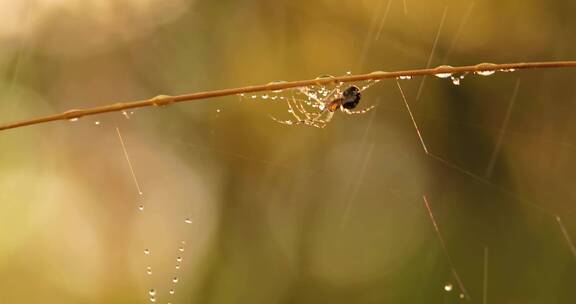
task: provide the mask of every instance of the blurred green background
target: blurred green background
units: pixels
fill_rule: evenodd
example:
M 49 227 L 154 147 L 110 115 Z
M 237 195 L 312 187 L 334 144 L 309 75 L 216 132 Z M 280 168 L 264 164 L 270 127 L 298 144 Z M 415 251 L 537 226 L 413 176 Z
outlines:
M 376 110 L 361 116 L 337 114 L 326 129 L 284 126 L 268 117 L 290 118 L 286 104 L 267 100 L 245 101 L 230 97 L 83 118 L 75 122 L 56 122 L 0 132 L 0 303 L 149 303 L 151 288 L 157 303 L 576 303 L 576 253 L 567 237 L 576 243 L 576 139 L 576 69 L 500 72 L 488 77 L 469 75 L 456 87 L 449 80 L 427 77 L 401 81 L 432 157 L 424 153 L 394 80 L 386 80 L 364 92 L 360 108 L 378 104 Z M 576 59 L 576 2 L 555 0 L 461 1 L 370 0 L 345 1 L 263 0 L 208 1 L 186 0 L 0 0 L 0 123 L 73 109 L 148 98 L 162 94 L 178 94 L 286 80 L 310 79 L 320 75 L 402 70 L 432 66 Z M 421 196 L 427 195 L 450 257 L 446 256 Z M 142 195 L 138 194 L 115 128 L 121 131 Z M 449 264 L 453 264 L 470 298 L 465 298 Z M 560 215 L 565 233 L 555 218 Z

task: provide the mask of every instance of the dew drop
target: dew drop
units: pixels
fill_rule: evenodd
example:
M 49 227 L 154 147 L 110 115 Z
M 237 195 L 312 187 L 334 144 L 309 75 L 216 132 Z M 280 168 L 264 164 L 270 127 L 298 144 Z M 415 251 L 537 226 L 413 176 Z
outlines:
M 150 297 L 149 301 L 150 300 L 152 302 L 156 302 L 156 298 L 154 297 Z
M 179 270 L 181 266 L 177 264 L 175 267 L 175 269 Z
M 452 291 L 453 287 L 453 285 L 449 283 L 444 286 L 444 290 L 448 292 Z
M 185 218 L 184 222 L 188 224 L 192 224 L 194 222 L 189 218 Z
M 184 250 L 184 247 L 180 247 L 178 250 L 181 252 L 184 252 L 185 248 Z
M 172 280 L 173 283 L 178 283 L 179 279 L 178 277 L 174 277 Z
M 517 70 L 512 68 L 510 69 L 502 69 L 499 71 L 504 72 L 513 72 Z
M 182 262 L 183 258 L 179 256 L 178 258 L 177 256 L 177 260 L 176 258 L 177 262 Z
M 458 77 L 452 77 L 452 83 L 455 85 L 460 85 L 460 78 Z
M 144 254 L 149 255 L 150 254 L 150 250 L 146 248 L 145 250 L 144 248 Z
M 152 275 L 152 268 L 149 266 L 147 266 L 146 272 L 148 275 Z
M 75 122 L 79 120 L 80 119 L 76 117 L 74 118 L 69 119 L 70 122 Z
M 155 289 L 150 289 L 148 293 L 149 293 L 149 295 L 153 297 L 154 295 L 155 297 L 156 293 Z
M 408 80 L 412 79 L 412 76 L 399 76 L 398 79 L 403 80 Z
M 144 204 L 143 206 L 142 204 L 138 206 L 138 210 L 141 211 L 145 210 L 144 209 Z
M 183 240 L 182 242 L 181 240 L 181 244 L 185 245 L 186 243 L 187 242 Z
M 452 76 L 452 74 L 450 73 L 439 73 L 434 75 L 439 78 L 444 78 L 442 79 Z
M 346 74 L 346 75 L 350 75 L 353 73 L 351 71 L 347 71 Z
M 95 125 L 99 125 L 102 123 L 99 121 L 95 121 L 94 123 Z
M 219 109 L 217 109 L 216 112 L 219 113 L 222 111 Z
M 264 94 L 260 97 L 263 99 L 268 99 L 269 97 L 269 95 L 265 94 Z
M 496 72 L 493 70 L 487 70 L 483 71 L 477 71 L 476 74 L 483 76 L 489 76 L 494 74 Z
M 462 299 L 466 296 L 462 293 L 460 293 L 459 297 Z
M 493 63 L 480 63 L 475 66 L 477 70 L 481 70 L 482 71 L 477 71 L 476 73 L 483 76 L 487 76 L 491 75 L 495 72 L 497 65 Z M 481 74 L 483 73 L 488 73 L 487 75 Z
M 172 290 L 169 290 L 169 294 L 174 295 L 175 294 L 175 290 L 174 289 L 170 289 Z
M 448 78 L 452 76 L 452 73 L 446 72 L 448 73 L 439 73 L 435 74 L 436 77 L 441 78 Z M 452 66 L 446 65 L 442 65 L 440 66 L 439 66 L 435 69 L 447 69 L 452 68 Z

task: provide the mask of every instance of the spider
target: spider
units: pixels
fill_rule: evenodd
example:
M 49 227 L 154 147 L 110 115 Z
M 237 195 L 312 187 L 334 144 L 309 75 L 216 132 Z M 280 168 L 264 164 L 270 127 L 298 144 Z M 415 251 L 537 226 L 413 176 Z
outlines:
M 325 92 L 323 98 L 318 98 L 316 92 L 312 92 L 307 88 L 301 88 L 300 92 L 307 96 L 310 101 L 304 101 L 307 105 L 320 109 L 320 112 L 309 112 L 301 102 L 292 96 L 292 100 L 287 99 L 288 108 L 288 112 L 292 115 L 295 120 L 280 120 L 271 116 L 271 118 L 277 122 L 288 125 L 296 125 L 303 124 L 323 129 L 332 118 L 335 112 L 339 109 L 343 112 L 350 115 L 359 114 L 363 114 L 373 109 L 376 106 L 371 106 L 363 110 L 353 111 L 359 103 L 361 98 L 361 92 L 369 87 L 366 86 L 361 89 L 355 85 L 351 85 L 340 93 L 339 86 L 329 93 Z

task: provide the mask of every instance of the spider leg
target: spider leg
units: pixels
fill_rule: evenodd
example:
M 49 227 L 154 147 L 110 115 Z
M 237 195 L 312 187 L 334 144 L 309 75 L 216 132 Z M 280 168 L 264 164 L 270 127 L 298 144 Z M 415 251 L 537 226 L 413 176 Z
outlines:
M 321 114 L 326 113 L 327 113 L 325 118 L 321 120 L 318 120 L 325 124 L 328 124 L 326 123 L 330 122 L 334 115 L 334 112 L 327 110 L 326 110 Z
M 281 124 L 288 125 L 296 125 L 303 124 L 306 122 L 302 121 L 284 120 L 277 119 L 277 118 L 271 115 L 269 115 L 270 118 L 276 122 Z
M 362 110 L 353 111 L 353 110 L 346 109 L 342 107 L 341 108 L 342 112 L 343 112 L 349 115 L 364 114 L 372 110 L 377 106 L 374 105 L 372 106 L 371 106 Z
M 360 88 L 360 92 L 362 92 L 369 88 L 380 81 L 381 80 L 368 80 L 366 85 L 365 85 Z

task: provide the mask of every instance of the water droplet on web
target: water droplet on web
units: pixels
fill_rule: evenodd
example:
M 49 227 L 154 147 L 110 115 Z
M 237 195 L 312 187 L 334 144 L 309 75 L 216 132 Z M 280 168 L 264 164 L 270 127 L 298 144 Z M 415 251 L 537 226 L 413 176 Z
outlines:
M 397 79 L 404 80 L 408 80 L 412 79 L 412 76 L 408 76 L 408 75 L 406 76 L 401 76 L 397 77 Z
M 130 119 L 130 116 L 127 111 L 122 111 L 121 113 L 126 119 Z
M 178 258 L 177 256 L 177 260 L 176 258 L 177 262 L 182 262 L 183 258 L 179 256 Z
M 445 73 L 436 73 L 435 75 L 436 77 L 444 79 L 444 78 L 448 78 L 452 76 L 452 73 L 448 72 L 443 72 Z M 452 66 L 446 65 L 442 65 L 435 68 L 438 69 L 447 69 L 452 68 Z
M 251 98 L 254 99 L 258 98 L 258 96 L 256 95 L 252 95 Z
M 138 210 L 141 211 L 145 210 L 144 209 L 144 204 L 143 206 L 142 204 L 138 206 Z
M 178 283 L 179 279 L 178 277 L 174 277 L 172 280 L 173 283 Z
M 99 121 L 95 121 L 94 123 L 95 125 L 99 125 L 102 123 Z
M 459 297 L 462 299 L 464 299 L 465 295 L 462 293 L 460 293 Z
M 346 74 L 346 75 L 350 75 L 353 73 L 351 71 L 347 71 Z
M 260 97 L 263 99 L 268 99 L 269 97 L 269 95 L 265 94 L 264 94 Z
M 178 251 L 183 252 L 184 252 L 185 248 L 184 250 L 184 247 L 179 247 Z
M 216 112 L 219 113 L 222 111 L 219 109 L 217 109 Z
M 483 71 L 477 71 L 476 74 L 483 76 L 489 76 L 494 74 L 496 72 L 493 70 L 487 70 Z
M 152 302 L 156 302 L 156 298 L 155 297 L 151 297 L 148 299 Z
M 449 283 L 444 286 L 444 290 L 448 292 L 452 291 L 453 287 L 453 285 Z
M 456 75 L 451 76 L 452 83 L 455 85 L 459 85 L 461 84 L 461 80 L 463 80 L 467 74 L 468 73 L 465 73 L 458 76 Z
M 144 249 L 144 254 L 149 255 L 150 254 L 150 250 L 148 249 Z
M 188 218 L 185 218 L 184 222 L 188 224 L 192 224 L 193 223 L 192 219 Z
M 152 275 L 152 268 L 149 266 L 147 266 L 146 272 L 148 275 Z
M 186 243 L 187 242 L 183 240 L 182 242 L 181 240 L 181 244 L 185 245 Z
M 79 119 L 80 118 L 77 117 L 69 119 L 70 122 L 75 122 L 79 120 Z
M 175 294 L 175 290 L 174 289 L 170 289 L 172 290 L 169 290 L 169 294 L 174 295 Z
M 156 293 L 155 289 L 150 289 L 148 292 L 150 296 L 155 296 L 156 294 Z
M 181 266 L 177 264 L 175 267 L 175 269 L 179 270 Z
M 499 71 L 504 72 L 514 72 L 517 70 L 513 68 L 509 68 L 511 69 L 502 69 Z
M 493 63 L 479 63 L 481 64 L 477 64 L 475 67 L 481 71 L 476 71 L 475 73 L 482 76 L 489 76 L 495 73 L 497 65 Z

